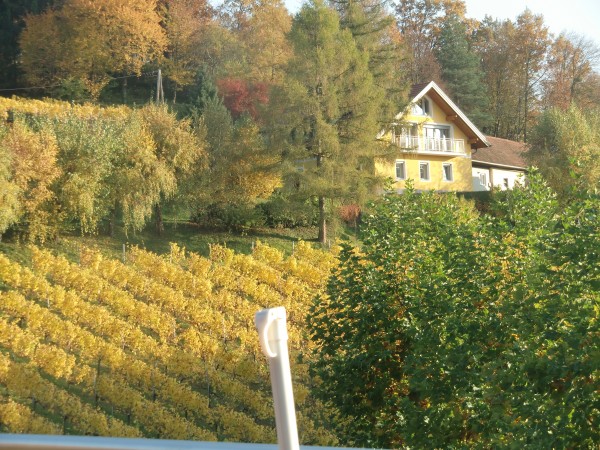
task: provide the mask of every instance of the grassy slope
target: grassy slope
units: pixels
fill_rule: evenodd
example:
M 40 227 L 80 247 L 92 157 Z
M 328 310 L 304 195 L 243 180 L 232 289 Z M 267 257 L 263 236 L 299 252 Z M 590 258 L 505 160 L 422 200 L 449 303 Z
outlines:
M 106 234 L 99 234 L 92 236 L 82 236 L 74 235 L 62 236 L 59 241 L 47 243 L 45 246 L 72 257 L 78 254 L 78 250 L 81 245 L 98 249 L 103 253 L 112 257 L 122 258 L 123 244 L 127 247 L 136 246 L 160 254 L 168 253 L 170 249 L 170 243 L 175 243 L 181 247 L 204 256 L 209 256 L 209 245 L 216 244 L 222 245 L 239 253 L 250 254 L 255 243 L 259 241 L 279 250 L 288 255 L 292 253 L 294 247 L 299 240 L 306 241 L 313 241 L 317 233 L 316 228 L 277 229 L 269 228 L 258 229 L 245 232 L 233 232 L 203 229 L 192 223 L 177 221 L 165 221 L 165 232 L 160 236 L 149 226 L 145 230 L 136 233 L 130 232 L 126 233 L 122 227 L 117 227 L 113 237 Z M 26 264 L 30 257 L 27 248 L 13 237 L 8 236 L 0 244 L 0 253 L 4 253 L 11 259 Z

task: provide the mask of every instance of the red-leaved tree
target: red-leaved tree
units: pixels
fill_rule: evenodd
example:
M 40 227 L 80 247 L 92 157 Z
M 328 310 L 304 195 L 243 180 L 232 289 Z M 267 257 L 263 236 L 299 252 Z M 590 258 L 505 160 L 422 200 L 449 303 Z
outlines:
M 258 117 L 258 109 L 259 105 L 267 104 L 269 100 L 268 95 L 268 86 L 264 83 L 253 83 L 237 78 L 231 78 L 227 77 L 217 81 L 217 85 L 219 93 L 222 97 L 225 105 L 230 112 L 233 118 L 236 119 L 246 112 L 256 121 Z

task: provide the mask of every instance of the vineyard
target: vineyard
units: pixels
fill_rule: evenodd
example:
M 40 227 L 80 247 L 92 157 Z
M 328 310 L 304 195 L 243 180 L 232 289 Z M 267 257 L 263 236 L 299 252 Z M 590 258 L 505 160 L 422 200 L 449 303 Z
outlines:
M 110 259 L 91 248 L 81 248 L 77 262 L 37 247 L 30 247 L 31 265 L 23 265 L 0 254 L 0 432 L 64 434 L 251 442 L 276 442 L 267 359 L 261 353 L 253 321 L 255 312 L 266 307 L 285 306 L 288 312 L 289 342 L 300 438 L 303 444 L 332 445 L 336 440 L 323 423 L 323 405 L 310 395 L 311 382 L 307 367 L 310 344 L 304 331 L 308 307 L 323 287 L 336 257 L 299 242 L 291 257 L 259 242 L 251 255 L 242 255 L 215 244 L 207 259 L 172 244 L 170 254 L 160 256 L 138 248 L 129 248 L 124 261 Z

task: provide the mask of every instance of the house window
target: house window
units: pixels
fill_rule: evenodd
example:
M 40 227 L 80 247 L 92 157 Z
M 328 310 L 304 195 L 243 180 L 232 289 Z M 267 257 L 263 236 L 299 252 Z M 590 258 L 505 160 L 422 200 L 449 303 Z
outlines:
M 421 181 L 429 181 L 430 177 L 429 162 L 421 162 L 419 163 L 420 173 L 420 177 Z
M 481 186 L 486 187 L 488 186 L 487 173 L 483 172 L 479 173 L 479 181 Z
M 405 161 L 400 160 L 396 160 L 396 180 L 405 180 L 406 178 L 406 165 Z
M 429 99 L 423 97 L 419 102 L 413 105 L 412 109 L 412 113 L 415 115 L 423 115 L 430 116 L 431 114 L 431 105 Z
M 428 99 L 426 98 L 422 98 L 421 103 L 421 108 L 423 112 L 424 115 L 430 115 L 431 112 L 430 107 L 430 103 Z
M 452 163 L 444 163 L 442 164 L 443 174 L 443 181 L 453 181 L 453 167 Z
M 508 189 L 509 187 L 509 180 L 508 178 L 504 178 L 503 181 L 504 189 Z

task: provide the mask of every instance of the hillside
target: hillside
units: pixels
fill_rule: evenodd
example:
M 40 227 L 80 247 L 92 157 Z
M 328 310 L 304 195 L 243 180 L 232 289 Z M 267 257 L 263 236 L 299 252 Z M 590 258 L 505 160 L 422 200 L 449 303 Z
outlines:
M 300 242 L 288 258 L 272 247 L 258 243 L 250 256 L 214 244 L 207 259 L 174 245 L 165 257 L 137 248 L 127 249 L 126 262 L 105 257 L 97 249 L 81 248 L 75 264 L 64 256 L 31 246 L 31 267 L 18 263 L 14 257 L 0 256 L 0 432 L 74 434 L 252 442 L 274 442 L 276 438 L 267 362 L 260 350 L 253 322 L 254 313 L 262 308 L 283 305 L 288 310 L 291 358 L 301 443 L 321 445 L 336 443 L 332 434 L 322 425 L 323 406 L 309 394 L 310 380 L 307 369 L 307 350 L 310 345 L 304 331 L 306 314 L 315 295 L 320 292 L 336 257 Z

